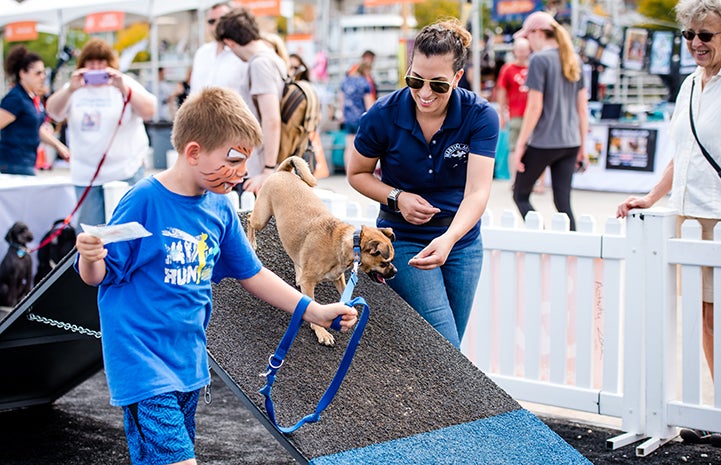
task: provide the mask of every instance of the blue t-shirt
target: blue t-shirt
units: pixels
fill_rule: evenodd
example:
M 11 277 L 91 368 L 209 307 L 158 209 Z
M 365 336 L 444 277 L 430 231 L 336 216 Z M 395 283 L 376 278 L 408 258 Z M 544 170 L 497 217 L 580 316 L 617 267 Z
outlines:
M 364 96 L 371 94 L 371 87 L 366 78 L 362 76 L 348 76 L 342 82 L 340 88 L 343 93 L 343 115 L 345 123 L 353 126 L 357 126 L 361 117 L 366 110 Z
M 212 311 L 211 281 L 217 282 L 226 277 L 241 279 L 250 278 L 259 272 L 262 266 L 248 242 L 236 212 L 225 196 L 212 193 L 191 197 L 176 194 L 168 190 L 152 176 L 137 183 L 120 201 L 109 223 L 116 224 L 137 221 L 153 234 L 149 237 L 106 245 L 108 252 L 106 259 L 107 273 L 98 291 L 104 361 L 112 405 L 128 405 L 161 393 L 172 391 L 188 392 L 208 384 L 210 379 L 206 349 L 206 330 Z
M 380 158 L 382 181 L 391 186 L 420 195 L 441 211 L 433 217 L 440 218 L 454 215 L 463 199 L 466 182 L 468 155 L 495 157 L 499 125 L 497 113 L 486 100 L 467 90 L 457 88 L 452 91 L 446 117 L 441 128 L 428 144 L 415 117 L 416 103 L 407 87 L 390 94 L 376 102 L 362 118 L 355 140 L 355 148 L 364 156 L 371 158 Z M 377 224 L 381 227 L 392 227 L 398 239 L 426 243 L 445 231 L 447 226 L 414 225 L 404 222 L 394 222 L 378 219 Z M 480 220 L 455 246 L 461 249 L 477 238 L 480 233 Z M 381 209 L 388 210 L 386 205 L 381 204 Z
M 0 108 L 15 116 L 15 120 L 0 131 L 0 163 L 4 164 L 25 166 L 31 168 L 35 166 L 38 146 L 40 142 L 39 129 L 45 118 L 45 112 L 41 102 L 39 110 L 35 106 L 33 100 L 20 84 L 13 87 L 5 96 L 0 103 Z

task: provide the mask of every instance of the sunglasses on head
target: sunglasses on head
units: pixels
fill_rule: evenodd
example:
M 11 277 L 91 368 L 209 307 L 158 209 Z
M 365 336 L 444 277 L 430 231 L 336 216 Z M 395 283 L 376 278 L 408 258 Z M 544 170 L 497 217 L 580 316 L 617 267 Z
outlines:
M 686 40 L 691 42 L 697 35 L 700 41 L 706 43 L 711 41 L 716 34 L 721 34 L 721 32 L 714 32 L 716 33 L 708 32 L 698 32 L 698 33 L 689 30 L 685 30 L 680 33 Z
M 427 81 L 430 86 L 432 91 L 434 92 L 443 94 L 448 92 L 451 87 L 451 83 L 446 81 L 427 79 L 406 75 L 405 80 L 407 86 L 413 89 L 421 89 Z

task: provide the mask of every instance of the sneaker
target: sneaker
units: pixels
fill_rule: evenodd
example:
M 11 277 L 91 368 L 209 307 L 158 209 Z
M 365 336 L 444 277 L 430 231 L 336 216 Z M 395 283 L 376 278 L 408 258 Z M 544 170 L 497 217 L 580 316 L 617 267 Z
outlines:
M 712 446 L 717 447 L 721 447 L 721 433 L 712 433 L 710 436 L 709 441 Z
M 713 435 L 718 436 L 721 442 L 721 434 L 711 434 L 710 432 L 701 430 L 683 428 L 680 432 L 680 435 L 683 441 L 683 442 L 691 444 L 708 443 Z

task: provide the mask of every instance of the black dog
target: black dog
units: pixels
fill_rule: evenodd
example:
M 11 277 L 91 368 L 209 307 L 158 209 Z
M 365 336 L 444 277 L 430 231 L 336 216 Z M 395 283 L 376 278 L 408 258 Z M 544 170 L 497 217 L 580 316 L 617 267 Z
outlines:
M 26 245 L 33 240 L 33 236 L 27 225 L 21 222 L 16 222 L 7 232 L 5 239 L 9 244 L 9 248 L 0 265 L 0 305 L 4 306 L 13 307 L 32 289 L 32 260 Z
M 52 227 L 43 237 L 39 244 L 44 244 L 51 235 L 56 235 L 49 243 L 39 249 L 36 257 L 38 262 L 37 268 L 34 280 L 36 286 L 66 255 L 72 251 L 75 246 L 76 238 L 76 233 L 73 227 L 64 223 L 64 219 L 59 219 L 54 222 Z M 61 231 L 56 231 L 61 228 Z

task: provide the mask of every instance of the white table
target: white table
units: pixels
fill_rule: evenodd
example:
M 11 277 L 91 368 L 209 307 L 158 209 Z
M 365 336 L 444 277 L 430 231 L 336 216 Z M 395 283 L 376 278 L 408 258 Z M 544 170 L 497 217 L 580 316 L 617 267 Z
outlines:
M 586 143 L 587 152 L 591 159 L 591 163 L 585 173 L 573 175 L 573 188 L 582 189 L 615 192 L 646 193 L 659 181 L 667 165 L 673 156 L 668 131 L 668 122 L 627 123 L 619 122 L 590 123 L 590 131 Z M 628 147 L 629 143 L 636 143 L 639 138 L 625 136 L 634 131 L 642 134 L 647 131 L 655 136 L 655 143 L 653 147 L 648 147 L 649 157 L 653 159 L 648 170 L 637 169 L 620 166 L 613 166 L 614 160 L 611 160 L 611 167 L 607 162 L 609 151 L 609 134 L 622 136 L 615 142 L 620 142 L 620 146 L 611 148 L 611 154 L 633 156 L 633 151 Z M 636 150 L 640 153 L 645 151 L 643 146 Z M 625 127 L 631 131 L 624 131 Z
M 68 176 L 54 175 L 24 176 L 0 174 L 0 261 L 8 250 L 8 245 L 4 238 L 9 228 L 17 221 L 21 221 L 27 224 L 34 236 L 34 241 L 28 245 L 31 249 L 39 245 L 43 235 L 48 232 L 55 220 L 65 218 L 72 210 L 76 203 L 74 188 Z M 33 253 L 33 277 L 37 269 L 36 253 Z

